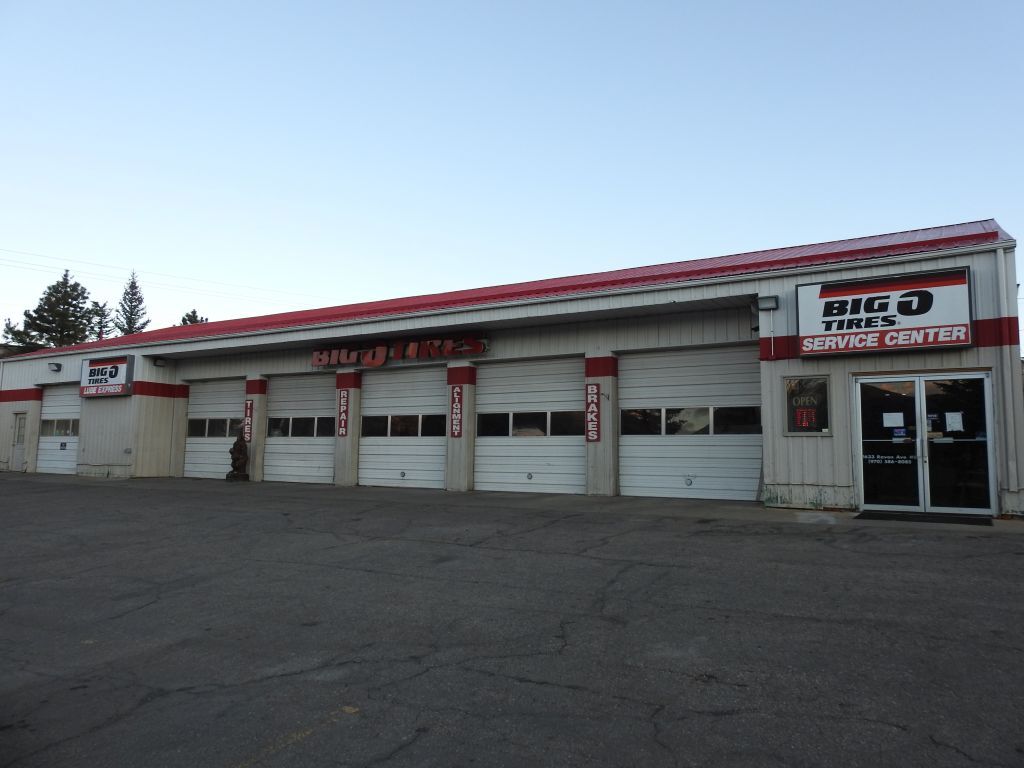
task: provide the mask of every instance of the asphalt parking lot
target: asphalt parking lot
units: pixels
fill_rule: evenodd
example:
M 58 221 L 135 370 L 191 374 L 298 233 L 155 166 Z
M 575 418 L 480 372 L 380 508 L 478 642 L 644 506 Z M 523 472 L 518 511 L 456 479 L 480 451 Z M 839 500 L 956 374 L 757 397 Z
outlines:
M 0 474 L 4 532 L 0 549 L 0 766 L 221 766 L 1024 766 L 1024 522 L 998 521 L 994 528 L 857 521 L 846 516 L 761 510 L 757 505 L 259 484 L 190 480 L 112 481 Z

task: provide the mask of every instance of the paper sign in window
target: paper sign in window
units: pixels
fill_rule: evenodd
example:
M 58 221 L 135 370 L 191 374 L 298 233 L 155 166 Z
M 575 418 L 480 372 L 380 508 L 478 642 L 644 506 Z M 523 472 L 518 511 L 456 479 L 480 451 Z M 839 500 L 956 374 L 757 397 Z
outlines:
M 945 415 L 946 427 L 945 432 L 964 432 L 963 417 L 963 412 L 946 412 Z
M 888 428 L 898 428 L 904 426 L 904 417 L 902 412 L 883 412 L 883 427 Z

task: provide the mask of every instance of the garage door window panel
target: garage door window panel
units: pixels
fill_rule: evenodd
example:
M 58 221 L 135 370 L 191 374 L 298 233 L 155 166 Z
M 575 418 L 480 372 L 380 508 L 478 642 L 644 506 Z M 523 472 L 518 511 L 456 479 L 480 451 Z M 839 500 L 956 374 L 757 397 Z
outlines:
M 416 437 L 419 433 L 419 415 L 394 415 L 390 417 L 390 431 L 389 433 L 391 437 Z
M 335 417 L 317 417 L 316 422 L 316 437 L 334 437 L 335 433 Z
M 362 419 L 362 428 L 361 435 L 364 437 L 384 437 L 388 436 L 388 416 L 364 416 Z
M 662 435 L 662 408 L 643 408 L 641 409 L 626 409 L 621 411 L 621 435 Z
M 583 411 L 557 411 L 550 414 L 550 434 L 553 436 L 582 436 L 585 432 L 585 420 Z
M 709 408 L 703 407 L 695 408 L 667 408 L 665 419 L 665 434 L 670 435 L 706 435 L 711 433 L 711 412 Z
M 714 432 L 719 435 L 730 434 L 761 434 L 762 430 L 760 414 L 760 407 L 751 406 L 743 407 L 719 407 L 714 409 Z
M 428 437 L 445 437 L 447 433 L 447 417 L 443 414 L 424 414 L 421 420 L 421 436 Z
M 490 413 L 488 414 L 478 414 L 478 425 L 477 434 L 481 437 L 506 437 L 510 435 L 510 413 Z
M 290 437 L 313 437 L 315 434 L 315 417 L 292 417 L 291 424 Z
M 512 436 L 517 437 L 533 437 L 546 436 L 548 433 L 547 416 L 549 415 L 545 412 L 518 412 L 512 414 Z

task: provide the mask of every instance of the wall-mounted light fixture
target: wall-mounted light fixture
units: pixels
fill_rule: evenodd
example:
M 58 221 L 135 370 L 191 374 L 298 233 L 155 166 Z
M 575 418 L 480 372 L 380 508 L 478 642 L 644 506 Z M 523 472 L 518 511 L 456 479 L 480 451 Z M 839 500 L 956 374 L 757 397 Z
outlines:
M 770 356 L 768 359 L 775 360 L 774 330 L 774 311 L 779 308 L 779 295 L 768 295 L 766 296 L 758 296 L 757 301 L 757 307 L 759 311 L 770 311 L 769 319 Z
M 62 363 L 56 362 L 48 362 L 48 369 L 52 372 L 56 373 L 62 371 Z
M 160 357 L 156 357 L 152 359 L 152 361 L 154 366 L 159 367 L 165 367 L 167 363 L 166 359 Z

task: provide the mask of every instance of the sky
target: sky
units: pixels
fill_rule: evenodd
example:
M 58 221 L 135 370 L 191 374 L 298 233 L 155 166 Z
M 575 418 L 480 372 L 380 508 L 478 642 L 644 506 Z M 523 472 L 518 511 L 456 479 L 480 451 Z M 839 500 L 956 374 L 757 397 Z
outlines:
M 153 329 L 176 324 L 189 309 L 216 320 L 677 261 L 990 218 L 1024 238 L 1022 2 L 1015 0 L 666 2 L 553 1 L 175 2 L 0 0 L 0 316 L 17 320 L 67 268 L 95 299 L 115 306 L 133 269 L 138 273 Z

